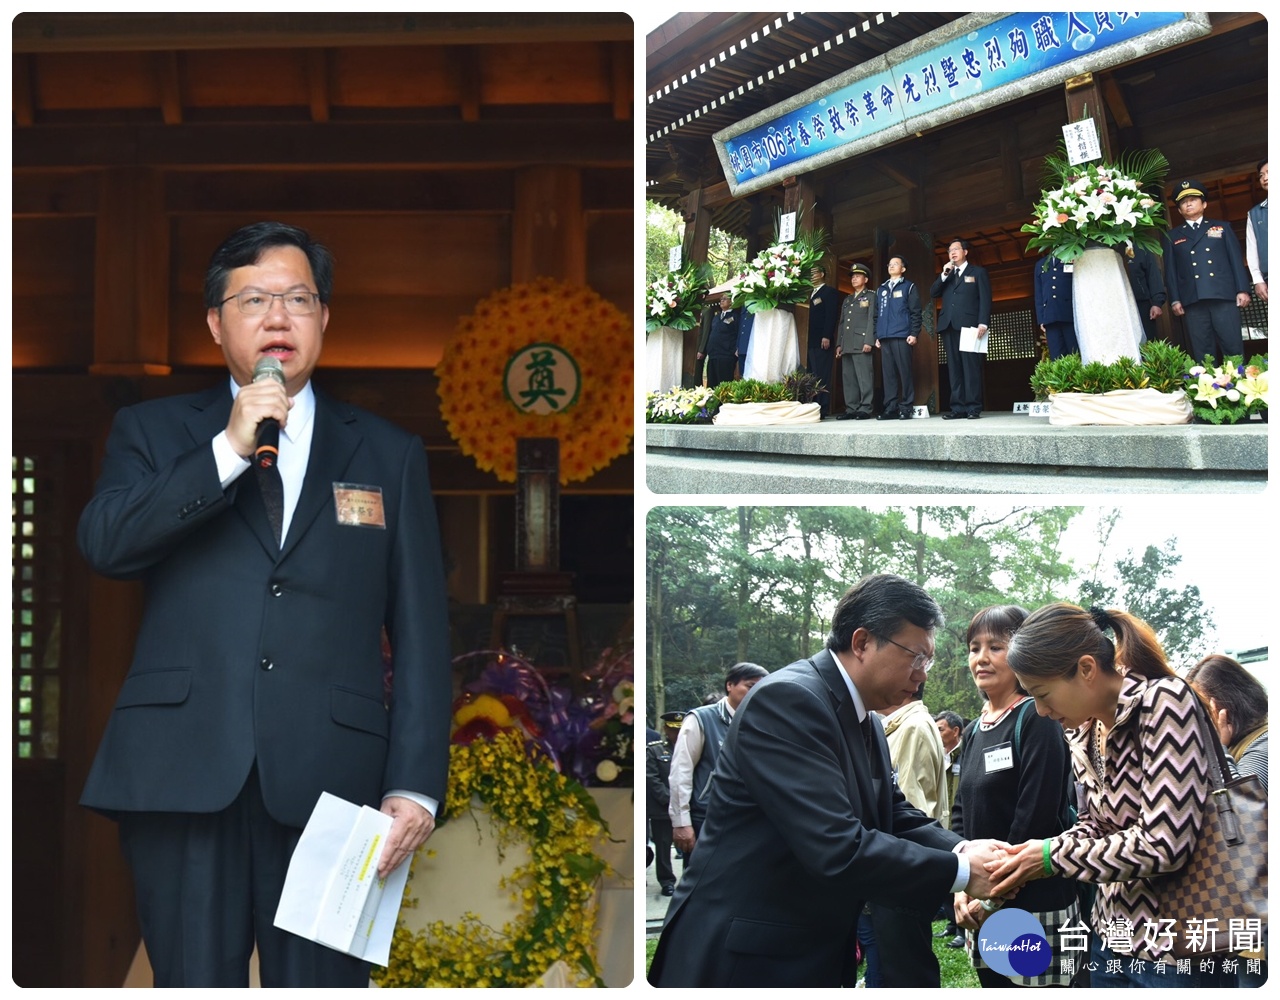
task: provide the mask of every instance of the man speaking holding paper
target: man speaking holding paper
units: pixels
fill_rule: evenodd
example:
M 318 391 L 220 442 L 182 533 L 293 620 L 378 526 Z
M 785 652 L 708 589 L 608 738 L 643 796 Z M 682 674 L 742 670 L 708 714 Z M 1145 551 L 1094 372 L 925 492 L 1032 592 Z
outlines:
M 950 390 L 950 412 L 942 415 L 944 419 L 979 419 L 982 408 L 982 370 L 985 357 L 985 341 L 991 317 L 991 293 L 988 275 L 984 268 L 968 262 L 970 244 L 964 240 L 955 240 L 948 246 L 948 262 L 930 289 L 930 298 L 941 299 L 941 307 L 937 319 L 937 331 L 944 344 L 947 360 Z M 965 328 L 977 328 L 977 350 L 961 349 L 961 331 Z
M 368 964 L 274 928 L 273 920 L 292 850 L 322 791 L 380 809 L 394 820 L 378 871 L 387 874 L 427 839 L 445 794 L 450 688 L 445 589 L 437 525 L 422 441 L 368 413 L 336 402 L 311 386 L 329 316 L 333 258 L 302 229 L 261 222 L 233 233 L 213 255 L 204 283 L 208 326 L 227 363 L 231 381 L 201 394 L 150 401 L 118 412 L 108 441 L 101 477 L 79 524 L 79 545 L 93 568 L 109 577 L 144 580 L 147 601 L 134 656 L 80 801 L 120 822 L 121 842 L 134 874 L 143 934 L 158 986 L 245 987 L 255 939 L 263 986 L 366 986 Z M 380 637 L 385 626 L 392 647 L 393 689 L 385 694 Z M 278 461 L 250 461 L 261 444 L 270 444 L 270 420 L 279 428 Z

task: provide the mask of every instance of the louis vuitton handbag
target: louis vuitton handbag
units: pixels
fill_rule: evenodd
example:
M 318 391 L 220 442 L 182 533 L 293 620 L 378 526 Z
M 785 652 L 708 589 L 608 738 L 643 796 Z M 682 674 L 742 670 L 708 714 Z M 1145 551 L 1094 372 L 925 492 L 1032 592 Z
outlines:
M 1239 932 L 1256 931 L 1255 940 L 1260 942 L 1266 929 L 1268 878 L 1267 794 L 1256 775 L 1232 779 L 1223 746 L 1197 698 L 1197 720 L 1204 744 L 1210 748 L 1209 766 L 1211 787 L 1203 824 L 1192 860 L 1180 871 L 1152 881 L 1159 894 L 1159 919 L 1173 919 L 1174 957 L 1191 958 L 1247 950 L 1245 945 L 1233 942 L 1232 929 Z

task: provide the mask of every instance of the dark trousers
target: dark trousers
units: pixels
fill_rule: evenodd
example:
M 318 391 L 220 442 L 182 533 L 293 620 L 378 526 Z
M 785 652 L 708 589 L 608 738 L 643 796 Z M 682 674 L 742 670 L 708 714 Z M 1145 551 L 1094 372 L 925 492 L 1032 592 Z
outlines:
M 1157 339 L 1157 320 L 1151 319 L 1149 314 L 1153 303 L 1149 300 L 1135 300 L 1139 315 L 1144 331 L 1144 342 L 1149 342 Z
M 891 988 L 910 987 L 940 989 L 940 967 L 933 950 L 932 927 L 932 912 L 872 904 L 871 917 L 884 987 Z
M 871 415 L 873 408 L 874 371 L 872 354 L 859 351 L 843 354 L 841 358 L 843 394 L 847 413 Z
M 669 818 L 651 817 L 650 822 L 650 830 L 655 852 L 655 874 L 660 885 L 670 885 L 676 882 L 672 864 L 672 825 Z
M 709 356 L 706 363 L 707 385 L 712 388 L 724 382 L 733 380 L 737 360 L 734 356 L 724 357 Z
M 1242 355 L 1243 347 L 1240 312 L 1234 300 L 1206 300 L 1184 306 L 1184 319 L 1191 346 L 1190 353 L 1195 363 L 1199 364 L 1205 356 L 1212 356 L 1219 364 L 1226 355 Z
M 914 403 L 914 388 L 912 368 L 912 345 L 908 344 L 905 338 L 885 338 L 880 341 L 882 353 L 883 401 L 883 413 L 889 415 L 912 414 Z
M 262 986 L 367 987 L 370 964 L 274 927 L 273 923 L 289 861 L 302 830 L 279 824 L 267 814 L 255 766 L 239 795 L 228 808 L 216 813 L 123 813 L 120 818 L 121 843 L 133 873 L 143 937 L 154 973 L 156 987 L 248 987 L 250 956 L 257 941 Z
M 829 390 L 832 380 L 834 348 L 822 349 L 811 344 L 808 349 L 808 370 L 816 376 L 825 388 L 814 399 L 820 406 L 822 416 L 829 415 Z
M 1079 347 L 1073 323 L 1049 323 L 1044 325 L 1051 360 L 1056 360 L 1070 353 L 1079 353 Z
M 942 337 L 947 358 L 950 389 L 950 405 L 952 412 L 959 414 L 979 414 L 982 409 L 982 370 L 985 354 L 959 350 L 960 330 L 953 327 L 938 332 Z

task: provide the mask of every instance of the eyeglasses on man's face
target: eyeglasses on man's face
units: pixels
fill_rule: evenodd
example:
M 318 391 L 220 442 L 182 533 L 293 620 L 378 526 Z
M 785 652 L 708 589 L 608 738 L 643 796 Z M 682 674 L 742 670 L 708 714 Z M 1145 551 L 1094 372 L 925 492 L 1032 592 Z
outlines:
M 912 670 L 928 673 L 934 662 L 934 656 L 913 649 L 884 636 L 884 641 L 888 642 L 897 647 L 912 654 L 914 658 L 911 664 Z
M 240 313 L 251 316 L 260 316 L 269 312 L 275 299 L 281 299 L 286 311 L 293 316 L 307 316 L 315 314 L 319 301 L 319 294 L 306 289 L 293 289 L 283 293 L 271 293 L 257 289 L 249 288 L 227 297 L 219 303 L 220 307 L 230 301 L 235 300 Z

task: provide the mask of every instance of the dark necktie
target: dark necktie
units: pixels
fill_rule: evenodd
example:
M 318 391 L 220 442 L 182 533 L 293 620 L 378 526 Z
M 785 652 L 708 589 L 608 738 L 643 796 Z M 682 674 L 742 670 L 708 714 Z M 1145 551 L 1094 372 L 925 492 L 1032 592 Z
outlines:
M 869 711 L 861 724 L 863 735 L 864 745 L 870 755 L 873 743 L 873 725 Z
M 282 541 L 284 502 L 282 477 L 275 462 L 265 467 L 259 464 L 254 466 L 259 488 L 270 524 L 271 524 L 278 548 Z

